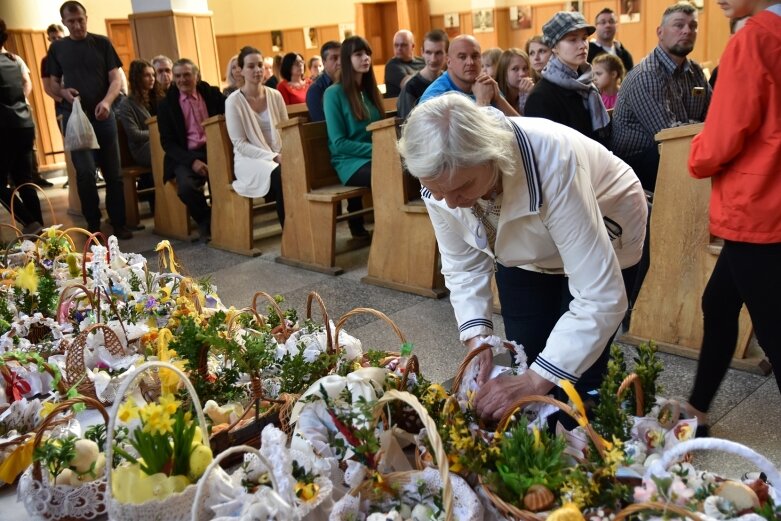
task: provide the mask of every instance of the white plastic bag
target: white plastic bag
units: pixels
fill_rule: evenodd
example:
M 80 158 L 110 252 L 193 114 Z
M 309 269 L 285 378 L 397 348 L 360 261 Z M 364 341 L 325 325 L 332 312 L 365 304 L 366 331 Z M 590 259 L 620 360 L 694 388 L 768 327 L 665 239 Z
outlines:
M 96 149 L 100 148 L 93 128 L 89 120 L 80 105 L 80 98 L 75 97 L 72 106 L 72 111 L 67 123 L 64 141 L 64 150 L 70 151 Z

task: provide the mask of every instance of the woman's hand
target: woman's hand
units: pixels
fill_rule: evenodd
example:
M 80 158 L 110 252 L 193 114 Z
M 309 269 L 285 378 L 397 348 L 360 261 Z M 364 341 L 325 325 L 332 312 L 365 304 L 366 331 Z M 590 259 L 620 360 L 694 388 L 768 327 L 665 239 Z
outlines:
M 518 87 L 519 92 L 524 93 L 528 93 L 534 88 L 534 84 L 531 78 L 525 77 L 520 79 Z
M 479 416 L 485 420 L 494 423 L 498 422 L 509 407 L 521 398 L 531 395 L 545 395 L 554 387 L 553 383 L 543 378 L 532 370 L 527 370 L 523 375 L 506 375 L 489 381 L 480 387 L 475 398 L 475 409 Z
M 472 365 L 477 364 L 478 372 L 476 383 L 478 387 L 482 387 L 488 380 L 493 369 L 493 353 L 491 349 L 487 349 L 475 357 L 471 362 Z M 466 345 L 469 349 L 470 352 L 484 344 L 479 337 L 474 337 L 466 341 Z

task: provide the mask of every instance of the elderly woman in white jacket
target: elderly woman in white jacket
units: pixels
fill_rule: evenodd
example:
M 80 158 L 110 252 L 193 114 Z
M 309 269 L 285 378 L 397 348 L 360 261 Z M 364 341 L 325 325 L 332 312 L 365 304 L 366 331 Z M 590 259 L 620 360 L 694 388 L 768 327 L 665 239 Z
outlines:
M 608 347 L 628 307 L 621 269 L 633 267 L 640 259 L 646 225 L 647 205 L 642 188 L 634 171 L 604 147 L 567 127 L 537 118 L 507 118 L 490 107 L 479 107 L 462 94 L 449 93 L 427 101 L 411 112 L 398 146 L 407 168 L 423 185 L 422 193 L 437 236 L 444 274 L 459 327 L 461 341 L 473 350 L 493 333 L 491 279 L 495 271 L 507 338 L 524 345 L 530 369 L 519 376 L 504 376 L 488 381 L 493 361 L 489 351 L 478 357 L 480 387 L 474 404 L 483 418 L 497 420 L 516 399 L 532 394 L 546 394 L 563 380 L 570 380 L 582 395 L 599 387 L 606 366 Z
M 227 130 L 234 147 L 234 171 L 236 179 L 232 185 L 237 193 L 249 198 L 266 197 L 270 192 L 275 199 L 277 212 L 280 222 L 284 227 L 284 206 L 281 181 L 280 156 L 282 143 L 277 124 L 288 119 L 283 97 L 275 90 L 262 85 L 263 71 L 263 58 L 259 50 L 247 46 L 241 49 L 237 59 L 244 81 L 243 86 L 228 97 L 225 106 L 225 114 Z

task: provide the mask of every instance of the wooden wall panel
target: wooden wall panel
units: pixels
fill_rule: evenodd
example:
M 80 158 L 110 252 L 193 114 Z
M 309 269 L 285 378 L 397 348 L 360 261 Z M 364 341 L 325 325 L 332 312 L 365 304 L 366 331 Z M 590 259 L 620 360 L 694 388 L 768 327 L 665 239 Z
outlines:
M 145 59 L 149 60 L 158 55 L 163 54 L 175 61 L 181 57 L 178 47 L 174 21 L 173 17 L 152 13 L 153 16 L 145 16 L 144 14 L 130 15 L 131 25 L 133 31 L 134 43 L 137 55 Z
M 219 64 L 213 27 L 213 23 L 211 17 L 193 17 L 193 22 L 198 53 L 198 62 L 201 69 L 206 71 L 210 71 L 210 75 L 203 74 L 204 79 L 211 84 L 218 85 L 222 74 L 219 68 Z
M 189 58 L 198 63 L 198 46 L 196 40 L 195 33 L 196 33 L 192 18 L 183 16 L 174 16 L 174 21 L 177 40 L 177 47 L 180 57 L 184 57 Z
M 9 30 L 9 36 L 6 46 L 9 51 L 20 56 L 30 68 L 30 75 L 33 88 L 28 100 L 32 109 L 32 113 L 36 127 L 36 157 L 41 171 L 63 168 L 65 164 L 62 137 L 60 133 L 56 117 L 53 99 L 46 95 L 43 89 L 40 67 L 41 61 L 48 51 L 48 43 L 45 31 L 23 30 Z

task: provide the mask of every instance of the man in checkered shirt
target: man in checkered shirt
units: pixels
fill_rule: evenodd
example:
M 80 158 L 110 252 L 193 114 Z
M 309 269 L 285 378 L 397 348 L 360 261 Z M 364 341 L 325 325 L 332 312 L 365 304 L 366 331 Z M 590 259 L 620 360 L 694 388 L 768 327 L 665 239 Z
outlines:
M 711 97 L 711 89 L 700 66 L 687 58 L 696 41 L 698 25 L 696 8 L 689 4 L 677 4 L 667 8 L 657 29 L 658 46 L 635 67 L 629 72 L 622 84 L 613 116 L 612 150 L 634 169 L 640 179 L 644 189 L 654 192 L 659 159 L 658 149 L 654 138 L 655 134 L 666 128 L 704 121 Z

